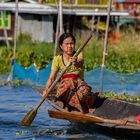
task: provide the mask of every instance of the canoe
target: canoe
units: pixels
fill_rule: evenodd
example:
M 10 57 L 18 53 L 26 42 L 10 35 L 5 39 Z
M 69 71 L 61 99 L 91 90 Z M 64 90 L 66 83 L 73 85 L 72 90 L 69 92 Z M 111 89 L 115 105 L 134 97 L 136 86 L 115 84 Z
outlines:
M 132 136 L 137 137 L 135 136 L 140 137 L 140 124 L 136 122 L 135 117 L 136 119 L 136 116 L 140 115 L 140 104 L 136 103 L 132 103 L 125 101 L 124 101 L 117 99 L 108 98 L 100 96 L 99 95 L 93 105 L 95 109 L 95 112 L 91 114 L 84 114 L 79 112 L 75 112 L 75 111 L 70 112 L 64 109 L 63 109 L 62 105 L 55 101 L 55 97 L 54 94 L 50 94 L 50 95 L 46 100 L 49 104 L 53 106 L 53 109 L 48 110 L 48 113 L 50 117 L 58 119 L 62 119 L 67 120 L 78 126 L 80 126 L 80 128 L 88 129 L 91 131 L 92 129 L 101 130 L 104 132 L 109 132 L 109 134 L 113 134 L 115 133 L 118 135 L 126 134 L 126 136 L 132 135 L 131 136 L 132 139 Z M 41 93 L 42 93 L 42 89 L 38 87 L 35 87 L 35 89 Z

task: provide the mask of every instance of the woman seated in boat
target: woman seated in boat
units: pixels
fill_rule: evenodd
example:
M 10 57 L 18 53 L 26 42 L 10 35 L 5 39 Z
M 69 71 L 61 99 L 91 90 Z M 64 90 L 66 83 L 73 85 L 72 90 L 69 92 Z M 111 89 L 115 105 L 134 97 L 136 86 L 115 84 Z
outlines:
M 45 95 L 47 91 L 47 90 L 55 80 L 58 71 L 61 73 L 64 69 L 68 62 L 70 61 L 73 63 L 72 64 L 67 70 L 65 74 L 63 74 L 63 75 L 58 86 L 56 93 L 56 97 L 57 101 L 61 101 L 63 104 L 63 108 L 68 110 L 69 111 L 75 110 L 79 111 L 83 113 L 90 113 L 94 111 L 94 109 L 92 108 L 94 100 L 95 100 L 97 95 L 92 92 L 91 91 L 91 87 L 87 85 L 87 83 L 83 80 L 84 72 L 84 60 L 81 52 L 77 58 L 72 58 L 72 57 L 75 52 L 75 46 L 76 40 L 74 36 L 70 33 L 64 33 L 60 36 L 59 41 L 59 47 L 62 52 L 60 55 L 54 56 L 53 63 L 52 61 L 52 66 L 50 76 L 45 86 L 45 90 L 43 91 L 43 95 Z

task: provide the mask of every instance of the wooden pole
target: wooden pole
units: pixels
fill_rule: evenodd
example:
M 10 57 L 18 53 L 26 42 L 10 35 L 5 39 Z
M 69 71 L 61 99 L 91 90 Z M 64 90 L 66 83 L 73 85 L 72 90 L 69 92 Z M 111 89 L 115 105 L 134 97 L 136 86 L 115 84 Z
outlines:
M 16 43 L 17 38 L 18 24 L 18 0 L 15 0 L 15 21 L 14 34 L 14 53 L 13 57 L 16 58 L 16 53 L 17 41 Z
M 111 10 L 112 0 L 109 0 L 108 7 L 107 17 L 106 24 L 105 37 L 104 41 L 103 54 L 102 61 L 101 74 L 101 79 L 100 88 L 100 92 L 104 91 L 103 90 L 103 80 L 104 76 L 103 78 L 104 74 L 104 70 L 105 64 L 106 54 L 107 46 L 108 32 L 109 27 L 110 17 Z
M 60 20 L 59 13 L 57 19 L 57 24 L 55 38 L 55 43 L 54 56 L 56 56 L 57 52 L 57 51 L 58 47 L 57 49 L 58 45 L 58 42 L 59 32 Z
M 62 10 L 63 12 L 62 7 L 63 9 L 62 4 L 62 0 L 59 0 L 59 12 L 60 16 L 59 14 L 60 18 L 60 36 L 63 32 L 63 15 Z
M 58 0 L 55 0 L 57 11 L 58 9 L 57 19 L 57 23 L 55 37 L 55 45 L 54 52 L 54 56 L 56 56 L 57 52 L 58 38 L 59 33 L 60 21 L 59 11 L 59 7 L 57 1 Z
M 93 32 L 94 30 L 94 24 L 95 16 L 93 14 L 92 18 L 91 29 Z
M 107 44 L 108 34 L 109 24 L 110 20 L 110 16 L 111 10 L 112 0 L 109 0 L 108 9 L 107 19 L 106 23 L 106 27 L 105 36 L 104 43 L 103 54 L 102 63 L 102 67 L 106 66 L 105 65 L 106 52 L 107 48 Z
M 96 28 L 96 36 L 98 39 L 99 35 L 99 26 L 100 20 L 100 16 L 98 16 Z
M 62 10 L 63 12 L 62 0 L 59 0 L 59 6 L 56 7 L 58 8 L 58 12 L 57 25 L 55 39 L 55 43 L 54 56 L 57 54 L 57 48 L 58 42 L 58 38 L 63 32 L 63 14 Z M 56 4 L 57 5 L 57 1 Z M 58 35 L 59 35 L 59 36 L 58 37 Z

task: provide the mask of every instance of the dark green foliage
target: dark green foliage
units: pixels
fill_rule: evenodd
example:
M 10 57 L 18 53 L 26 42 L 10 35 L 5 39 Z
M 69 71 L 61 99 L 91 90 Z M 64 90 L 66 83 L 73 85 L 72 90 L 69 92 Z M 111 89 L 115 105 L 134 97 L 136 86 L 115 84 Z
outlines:
M 134 103 L 140 103 L 140 97 L 133 96 L 127 95 L 125 93 L 117 95 L 116 93 L 110 92 L 107 92 L 100 94 L 105 97 L 112 98 L 113 98 L 126 101 Z
M 37 42 L 35 43 L 31 43 L 30 46 L 19 46 L 19 48 L 17 50 L 17 60 L 19 63 L 20 64 L 25 67 L 29 67 L 31 64 L 35 64 L 38 69 L 41 69 L 45 67 L 49 63 L 53 56 L 53 46 L 52 44 L 42 43 Z
M 3 74 L 7 74 L 10 70 L 11 72 L 11 67 L 10 58 L 12 57 L 13 53 L 11 49 L 7 49 L 6 47 L 1 47 L 0 50 L 0 73 Z
M 41 69 L 48 65 L 53 56 L 53 52 L 54 46 L 52 43 L 34 42 L 34 43 L 32 42 L 30 36 L 29 36 L 25 34 L 21 34 L 18 39 L 17 43 L 16 54 L 16 59 L 19 64 L 24 67 L 28 67 L 33 64 L 35 64 L 37 68 L 37 69 Z M 12 55 L 13 57 L 13 53 L 14 47 L 13 48 L 13 43 L 12 41 L 10 48 L 10 49 L 5 47 L 7 46 L 3 45 L 4 46 L 0 47 L 0 73 L 3 74 L 10 73 L 11 69 L 11 60 L 10 62 Z
M 130 73 L 134 72 L 139 71 L 140 67 L 140 56 L 138 51 L 134 50 L 130 51 L 132 52 L 126 52 L 127 55 L 123 55 L 123 57 L 121 54 L 114 51 L 112 51 L 108 52 L 108 54 L 106 58 L 107 59 L 106 62 L 106 66 L 107 68 L 120 73 Z
M 109 45 L 107 47 L 107 53 L 105 63 L 106 68 L 113 71 L 121 73 L 132 73 L 140 70 L 140 59 L 139 38 L 140 34 L 131 33 L 126 33 L 122 36 L 122 40 L 117 44 Z M 33 64 L 35 64 L 37 68 L 37 69 L 41 69 L 45 67 L 49 64 L 50 60 L 52 60 L 53 56 L 54 49 L 54 45 L 53 43 L 33 42 L 31 41 L 31 37 L 25 34 L 21 34 L 19 37 L 17 42 L 16 59 L 20 65 L 24 67 L 28 67 Z M 98 40 L 97 38 L 93 37 L 87 45 L 84 50 L 85 66 L 85 71 L 88 71 L 93 69 L 102 65 L 103 45 L 103 40 Z M 10 72 L 11 70 L 10 58 L 12 57 L 13 53 L 13 48 L 12 44 L 10 49 L 6 48 L 4 45 L 0 47 L 0 73 L 5 74 Z M 82 44 L 82 40 L 80 37 L 77 41 L 76 47 L 78 47 Z

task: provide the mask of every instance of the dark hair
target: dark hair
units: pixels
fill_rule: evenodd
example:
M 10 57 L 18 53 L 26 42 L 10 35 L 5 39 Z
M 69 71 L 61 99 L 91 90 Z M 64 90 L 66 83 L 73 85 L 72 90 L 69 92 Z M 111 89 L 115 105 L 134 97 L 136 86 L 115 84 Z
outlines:
M 69 37 L 71 37 L 75 45 L 76 41 L 76 40 L 72 33 L 66 32 L 68 33 L 64 33 L 59 37 L 58 44 L 58 45 L 61 51 L 62 51 L 61 47 L 59 46 L 62 45 L 64 40 Z

